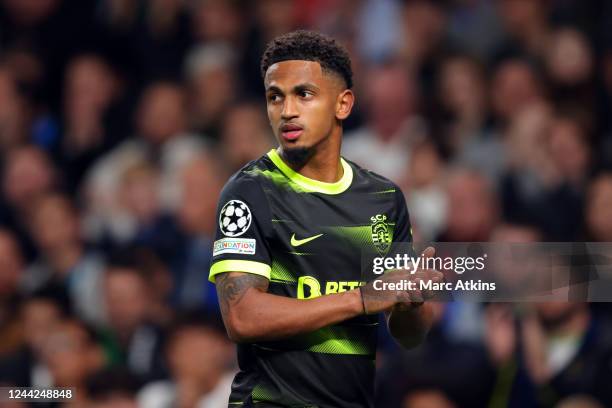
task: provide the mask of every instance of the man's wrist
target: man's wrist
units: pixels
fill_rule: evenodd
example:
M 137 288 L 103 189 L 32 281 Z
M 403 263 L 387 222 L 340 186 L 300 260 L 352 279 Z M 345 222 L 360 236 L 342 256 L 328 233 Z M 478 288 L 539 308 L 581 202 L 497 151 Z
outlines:
M 362 296 L 362 292 L 360 288 L 356 289 L 345 292 L 345 294 L 350 296 L 350 302 L 349 302 L 351 309 L 353 315 L 357 316 L 361 315 L 365 315 L 364 308 L 365 302 Z
M 359 286 L 358 290 L 359 292 L 362 308 L 362 314 L 367 316 L 368 312 L 366 305 L 365 299 L 363 291 L 363 286 Z

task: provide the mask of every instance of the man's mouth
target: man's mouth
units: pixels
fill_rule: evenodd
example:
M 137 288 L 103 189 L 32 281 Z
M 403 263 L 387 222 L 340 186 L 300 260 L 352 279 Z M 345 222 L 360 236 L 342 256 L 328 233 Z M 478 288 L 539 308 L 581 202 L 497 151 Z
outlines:
M 281 127 L 281 133 L 283 138 L 288 141 L 294 141 L 298 139 L 301 135 L 303 133 L 303 129 L 304 128 L 299 125 L 295 124 L 286 124 L 282 126 Z

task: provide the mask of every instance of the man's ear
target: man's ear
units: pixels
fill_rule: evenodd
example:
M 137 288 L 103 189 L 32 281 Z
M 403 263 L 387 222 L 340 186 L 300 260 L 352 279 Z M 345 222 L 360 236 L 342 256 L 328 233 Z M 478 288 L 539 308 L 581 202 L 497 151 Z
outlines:
M 345 120 L 350 115 L 355 99 L 354 93 L 350 89 L 346 89 L 338 95 L 336 106 L 336 118 L 341 121 Z

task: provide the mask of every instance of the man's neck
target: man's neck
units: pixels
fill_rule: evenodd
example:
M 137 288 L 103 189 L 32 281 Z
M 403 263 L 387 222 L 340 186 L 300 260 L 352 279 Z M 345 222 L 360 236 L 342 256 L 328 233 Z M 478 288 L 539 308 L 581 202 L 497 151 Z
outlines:
M 314 147 L 314 151 L 307 157 L 303 163 L 296 163 L 287 158 L 287 155 L 283 153 L 282 148 L 279 152 L 284 161 L 295 171 L 308 178 L 328 183 L 334 183 L 340 180 L 343 175 L 343 169 L 340 158 L 341 134 L 337 137 L 329 137 Z

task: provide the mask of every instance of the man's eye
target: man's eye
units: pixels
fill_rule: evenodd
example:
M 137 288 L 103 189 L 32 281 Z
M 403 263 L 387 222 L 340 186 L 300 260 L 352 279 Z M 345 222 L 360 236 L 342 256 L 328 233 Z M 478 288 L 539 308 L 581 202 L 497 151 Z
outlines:
M 299 94 L 300 97 L 305 98 L 309 98 L 313 96 L 313 94 L 311 92 L 307 91 L 300 91 Z
M 270 102 L 276 102 L 280 101 L 281 98 L 280 95 L 276 94 L 270 94 L 268 98 Z

